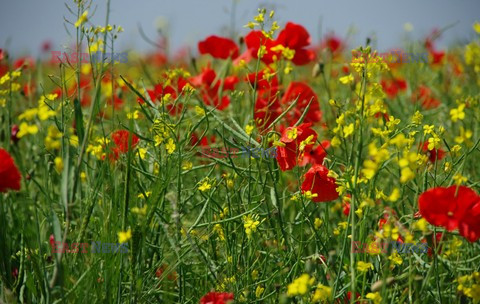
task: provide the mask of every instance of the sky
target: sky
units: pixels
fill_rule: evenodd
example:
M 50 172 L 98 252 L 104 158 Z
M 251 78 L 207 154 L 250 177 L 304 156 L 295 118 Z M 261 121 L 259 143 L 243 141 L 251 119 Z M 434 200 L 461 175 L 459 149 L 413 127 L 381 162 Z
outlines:
M 351 48 L 364 44 L 366 36 L 372 37 L 378 50 L 382 51 L 402 45 L 402 39 L 407 36 L 418 39 L 423 38 L 435 28 L 448 28 L 438 42 L 439 48 L 454 43 L 464 43 L 473 37 L 472 23 L 480 20 L 480 0 L 362 0 L 272 0 L 268 1 L 248 0 L 111 0 L 110 24 L 121 25 L 125 30 L 116 41 L 115 49 L 122 50 L 150 51 L 156 49 L 140 35 L 140 27 L 150 40 L 159 42 L 158 27 L 168 28 L 171 52 L 188 45 L 196 52 L 196 43 L 208 36 L 214 34 L 227 36 L 232 34 L 232 27 L 237 37 L 249 31 L 242 27 L 256 15 L 258 7 L 275 8 L 275 19 L 282 25 L 289 21 L 301 24 L 308 30 L 314 43 L 319 41 L 322 34 L 333 32 L 340 37 L 347 37 Z M 0 48 L 6 48 L 14 57 L 28 54 L 39 55 L 43 41 L 51 41 L 52 49 L 62 51 L 72 40 L 66 32 L 64 17 L 74 23 L 77 19 L 71 15 L 65 4 L 75 7 L 73 0 L 0 0 Z M 95 25 L 105 25 L 106 0 L 94 0 L 89 15 L 96 8 L 95 15 L 89 20 Z M 413 24 L 413 32 L 407 33 L 405 29 L 405 23 Z M 73 24 L 66 27 L 73 33 Z

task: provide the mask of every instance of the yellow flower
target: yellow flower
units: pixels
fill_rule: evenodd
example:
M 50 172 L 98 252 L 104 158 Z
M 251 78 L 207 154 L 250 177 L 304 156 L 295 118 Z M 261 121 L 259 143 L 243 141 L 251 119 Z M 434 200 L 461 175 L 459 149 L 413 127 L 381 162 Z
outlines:
M 254 17 L 254 20 L 260 23 L 263 23 L 264 21 L 264 13 L 259 13 L 258 15 Z
M 288 285 L 287 290 L 287 292 L 288 296 L 293 297 L 299 295 L 304 295 L 309 291 L 309 287 L 314 284 L 314 278 L 309 278 L 311 277 L 307 274 L 302 274 L 299 278 L 295 279 L 292 283 Z
M 25 122 L 22 122 L 19 127 L 19 130 L 17 134 L 17 137 L 20 138 L 24 136 L 29 134 L 34 135 L 38 133 L 38 127 L 35 125 L 29 125 Z
M 85 183 L 87 176 L 85 172 L 81 172 L 80 175 L 80 177 L 83 183 L 84 181 Z
M 253 28 L 258 25 L 260 24 L 251 21 L 249 22 L 245 25 L 243 26 L 251 29 L 255 29 Z
M 216 232 L 220 240 L 223 241 L 225 240 L 225 238 L 223 230 L 220 224 L 215 224 L 213 230 L 215 232 Z
M 131 113 L 127 113 L 127 117 L 128 119 L 132 119 L 136 120 L 139 119 L 140 115 L 140 112 L 137 110 L 135 110 L 135 111 Z
M 219 215 L 220 219 L 221 219 L 225 218 L 228 214 L 229 209 L 227 208 L 229 207 L 225 207 L 222 212 L 221 211 Z
M 462 239 L 460 238 L 454 238 L 448 245 L 448 250 L 443 254 L 447 257 L 454 255 L 456 255 L 458 252 L 458 248 L 461 247 L 462 243 Z
M 350 74 L 339 78 L 339 81 L 343 84 L 349 84 L 353 82 L 354 80 L 354 78 L 352 74 Z
M 348 125 L 343 128 L 344 137 L 346 138 L 353 134 L 354 130 L 354 124 L 352 123 Z
M 410 168 L 406 167 L 407 168 L 402 168 L 401 172 L 401 176 L 400 181 L 401 183 L 405 183 L 415 178 L 415 174 Z
M 455 122 L 459 120 L 463 120 L 465 118 L 465 114 L 464 110 L 465 108 L 465 104 L 460 104 L 458 108 L 455 108 L 450 110 L 450 114 L 452 122 Z
M 424 125 L 423 127 L 424 133 L 424 135 L 431 134 L 434 132 L 434 127 L 436 126 L 432 125 Z
M 342 144 L 341 143 L 340 139 L 336 136 L 334 136 L 331 141 L 331 146 L 334 147 L 338 147 Z
M 175 150 L 176 146 L 173 139 L 171 138 L 169 138 L 168 142 L 165 147 L 166 147 L 167 151 L 168 154 L 172 154 Z
M 464 142 L 468 144 L 470 141 L 469 139 L 472 137 L 473 133 L 472 131 L 468 129 L 464 129 L 464 128 L 462 125 L 460 128 L 460 135 L 456 137 L 455 138 L 455 142 L 457 142 L 459 144 L 464 143 Z
M 153 193 L 151 191 L 147 191 L 147 192 L 144 193 L 146 194 L 141 193 L 136 196 L 141 199 L 145 199 L 149 197 L 151 197 L 149 196 Z
M 182 170 L 191 170 L 193 166 L 193 163 L 189 161 L 184 161 L 182 164 Z
M 319 229 L 323 222 L 320 218 L 315 218 L 314 223 L 314 227 L 317 229 Z
M 458 173 L 459 174 L 457 174 L 453 176 L 453 181 L 454 179 L 455 183 L 457 186 L 463 184 L 461 183 L 466 183 L 468 180 L 468 178 L 463 176 L 462 175 Z
M 246 216 L 243 216 L 243 220 L 244 224 L 245 232 L 246 233 L 248 238 L 250 238 L 253 233 L 254 232 L 255 232 L 257 228 L 260 224 L 260 221 L 258 221 L 258 217 L 257 215 L 251 216 L 250 214 Z
M 22 114 L 21 113 L 18 117 L 19 120 L 25 120 L 29 121 L 34 119 L 38 112 L 38 109 L 36 108 L 31 108 L 33 109 L 29 109 L 25 110 Z
M 382 300 L 382 298 L 379 292 L 374 292 L 376 293 L 368 293 L 366 296 L 366 298 L 372 300 L 373 303 L 376 304 L 380 304 Z
M 132 213 L 138 214 L 144 216 L 147 214 L 147 205 L 144 205 L 142 208 L 134 207 L 131 209 Z
M 75 23 L 75 27 L 77 28 L 88 20 L 87 14 L 88 16 L 88 10 L 84 11 L 83 13 Z
M 147 149 L 143 148 L 139 148 L 138 151 L 138 153 L 140 157 L 142 160 L 145 159 L 145 158 L 147 154 Z
M 117 233 L 119 241 L 119 243 L 125 243 L 130 240 L 132 236 L 131 229 L 129 229 L 125 232 L 121 231 Z
M 245 128 L 245 133 L 246 131 L 247 135 L 251 135 L 254 129 L 254 126 L 250 125 L 247 125 Z
M 287 62 L 287 63 L 284 69 L 284 74 L 288 75 L 289 74 L 290 74 L 293 69 L 293 68 L 290 62 Z
M 70 135 L 69 141 L 70 145 L 74 147 L 78 147 L 79 145 L 79 140 L 77 135 L 71 134 L 73 135 Z
M 270 49 L 274 52 L 281 52 L 282 56 L 286 58 L 287 60 L 291 60 L 293 59 L 295 54 L 295 50 L 291 49 L 280 44 Z
M 412 118 L 412 123 L 418 125 L 420 125 L 421 124 L 423 119 L 423 115 L 418 111 L 417 110 Z
M 54 159 L 55 169 L 59 175 L 63 169 L 64 166 L 63 161 L 61 157 L 57 157 Z
M 154 138 L 155 146 L 158 146 L 162 144 L 163 140 L 163 138 L 159 135 L 155 135 Z
M 394 265 L 401 265 L 403 262 L 402 258 L 400 257 L 398 253 L 394 251 L 389 257 L 388 259 L 393 262 Z
M 312 297 L 312 302 L 314 303 L 322 301 L 327 301 L 330 299 L 331 295 L 332 288 L 321 284 L 318 284 L 316 289 Z
M 306 191 L 304 194 L 304 195 L 307 200 L 311 200 L 313 198 L 318 197 L 318 194 L 317 193 L 313 193 L 310 191 Z
M 296 139 L 298 135 L 298 131 L 296 127 L 293 128 L 288 130 L 287 131 L 287 138 L 291 140 Z
M 256 288 L 255 294 L 256 298 L 260 298 L 263 293 L 265 289 L 266 288 L 264 288 L 260 285 L 259 284 Z
M 316 142 L 313 140 L 314 136 L 315 135 L 311 135 L 307 137 L 304 141 L 300 142 L 299 149 L 300 151 L 304 151 L 305 147 L 309 145 L 312 145 Z
M 423 218 L 420 219 L 414 223 L 414 228 L 423 232 L 424 233 L 428 232 L 428 222 Z
M 204 181 L 198 188 L 200 191 L 204 192 L 210 189 L 212 185 L 208 182 L 208 179 Z
M 258 50 L 257 55 L 258 58 L 262 58 L 267 52 L 266 46 L 265 45 L 261 45 Z
M 393 202 L 397 201 L 400 197 L 400 190 L 398 188 L 394 188 L 392 192 L 388 198 L 388 201 Z
M 439 137 L 435 136 L 428 139 L 428 150 L 431 151 L 434 149 L 439 149 L 440 147 L 440 141 L 441 141 Z
M 205 110 L 199 106 L 195 106 L 195 110 L 196 114 L 200 116 L 204 116 L 205 114 Z
M 480 22 L 475 22 L 472 27 L 473 27 L 474 31 L 478 34 L 480 34 Z
M 374 270 L 373 264 L 368 262 L 358 261 L 356 267 L 356 269 L 360 272 L 366 272 L 370 269 Z
M 42 97 L 40 101 L 39 99 L 38 113 L 37 114 L 39 119 L 43 121 L 49 119 L 47 118 L 54 117 L 56 114 L 56 112 L 50 109 L 50 108 L 45 102 L 43 98 Z

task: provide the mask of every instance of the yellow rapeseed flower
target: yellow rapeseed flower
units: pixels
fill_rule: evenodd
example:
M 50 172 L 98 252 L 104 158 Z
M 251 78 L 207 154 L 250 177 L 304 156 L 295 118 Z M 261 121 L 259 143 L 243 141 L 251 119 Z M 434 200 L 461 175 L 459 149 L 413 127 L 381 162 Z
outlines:
M 247 135 L 251 135 L 254 129 L 254 126 L 250 125 L 247 125 L 245 128 L 245 133 L 246 131 Z
M 126 232 L 121 231 L 117 233 L 119 241 L 119 243 L 125 243 L 130 240 L 132 236 L 131 229 L 126 230 L 128 231 L 124 231 Z
M 209 182 L 207 178 L 206 181 L 205 179 L 198 188 L 200 191 L 204 192 L 209 190 L 209 188 L 210 190 L 212 186 Z
M 134 207 L 131 209 L 132 213 L 138 214 L 139 215 L 146 216 L 147 212 L 147 205 L 145 205 L 141 208 L 137 207 Z
M 19 130 L 17 134 L 17 137 L 20 138 L 26 135 L 30 135 L 28 134 L 34 135 L 38 133 L 38 127 L 35 125 L 29 125 L 25 122 L 22 122 L 19 127 Z
M 314 293 L 312 297 L 312 302 L 315 303 L 322 301 L 327 301 L 330 299 L 331 295 L 332 288 L 321 284 L 318 284 Z
M 299 295 L 304 295 L 308 292 L 310 287 L 314 282 L 314 278 L 309 278 L 311 277 L 307 274 L 302 274 L 299 278 L 295 279 L 292 283 L 289 284 L 287 288 L 287 292 L 288 296 L 293 297 Z
M 75 23 L 75 27 L 77 28 L 81 25 L 87 21 L 88 21 L 88 16 L 87 18 L 88 13 L 88 10 L 87 10 L 85 11 L 84 11 L 77 21 Z
M 176 146 L 173 139 L 169 137 L 168 142 L 165 147 L 166 147 L 167 151 L 168 154 L 172 154 L 175 150 Z
M 55 169 L 59 175 L 62 171 L 64 166 L 63 161 L 64 160 L 60 157 L 57 157 L 54 159 Z
M 250 214 L 246 216 L 243 216 L 243 220 L 244 224 L 245 232 L 246 233 L 248 238 L 250 238 L 254 231 L 255 232 L 257 228 L 260 224 L 260 221 L 258 221 L 258 215 L 255 215 L 251 216 Z
M 372 300 L 373 303 L 376 304 L 380 304 L 382 302 L 382 298 L 379 292 L 374 292 L 376 293 L 368 293 L 366 296 L 366 298 Z
M 370 269 L 374 270 L 373 264 L 368 262 L 358 261 L 356 267 L 356 269 L 360 272 L 366 272 Z

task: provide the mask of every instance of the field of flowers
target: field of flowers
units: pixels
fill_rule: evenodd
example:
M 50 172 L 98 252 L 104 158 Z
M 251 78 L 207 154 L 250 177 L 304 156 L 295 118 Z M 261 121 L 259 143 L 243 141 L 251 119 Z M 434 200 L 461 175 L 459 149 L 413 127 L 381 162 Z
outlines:
M 202 36 L 194 56 L 168 56 L 163 53 L 124 56 L 115 49 L 115 40 L 124 30 L 118 25 L 91 23 L 92 8 L 79 1 L 70 6 L 71 19 L 65 24 L 77 42 L 72 50 L 52 53 L 48 61 L 16 56 L 0 48 L 0 303 L 478 303 L 480 299 L 480 157 L 480 23 L 473 24 L 470 43 L 441 50 L 435 44 L 442 31 L 436 31 L 421 41 L 409 41 L 402 47 L 382 54 L 373 48 L 368 38 L 363 46 L 349 46 L 342 38 L 328 34 L 316 45 L 305 28 L 294 22 L 278 24 L 273 11 L 262 9 L 246 23 L 243 37 Z

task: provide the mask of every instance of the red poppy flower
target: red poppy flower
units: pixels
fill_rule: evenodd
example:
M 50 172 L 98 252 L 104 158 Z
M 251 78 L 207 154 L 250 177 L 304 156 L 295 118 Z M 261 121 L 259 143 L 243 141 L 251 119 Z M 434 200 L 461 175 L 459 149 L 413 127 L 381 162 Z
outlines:
M 234 295 L 233 293 L 221 292 L 209 292 L 200 299 L 200 304 L 226 304 L 234 300 Z
M 274 62 L 274 56 L 278 58 L 278 53 L 271 50 L 276 44 L 272 39 L 265 37 L 261 30 L 254 30 L 250 32 L 245 36 L 245 41 L 247 48 L 250 53 L 250 56 L 256 59 L 258 58 L 258 51 L 261 45 L 266 47 L 266 52 L 261 59 L 266 65 L 270 64 Z
M 10 155 L 6 150 L 0 148 L 0 192 L 7 192 L 8 189 L 19 191 L 21 186 L 20 181 L 21 183 L 21 175 L 17 167 L 14 162 L 13 158 Z
M 306 84 L 302 82 L 291 82 L 288 87 L 285 94 L 282 98 L 281 103 L 287 107 L 298 98 L 296 105 L 289 112 L 286 116 L 286 118 L 290 125 L 295 123 L 299 120 L 307 106 L 311 102 L 309 110 L 305 117 L 304 122 L 307 123 L 315 123 L 320 121 L 322 117 L 322 113 L 319 106 L 318 98 L 314 91 Z
M 304 177 L 304 180 L 301 186 L 302 194 L 309 190 L 313 194 L 317 194 L 317 196 L 311 199 L 315 202 L 325 202 L 335 200 L 340 196 L 336 190 L 337 187 L 335 178 L 328 176 L 329 170 L 325 166 L 321 165 L 315 165 L 307 171 Z
M 213 135 L 208 138 L 205 136 L 203 136 L 200 140 L 198 137 L 194 132 L 191 136 L 191 145 L 193 146 L 198 144 L 199 145 L 203 147 L 205 147 L 215 143 L 216 141 L 216 137 Z
M 21 67 L 24 68 L 29 68 L 34 69 L 35 65 L 35 60 L 31 57 L 20 57 L 22 58 L 18 58 L 13 64 L 13 69 L 17 69 Z
M 311 149 L 317 138 L 317 133 L 311 128 L 311 123 L 304 123 L 296 127 L 289 127 L 282 132 L 282 136 L 280 140 L 284 145 L 277 147 L 277 156 L 276 158 L 281 170 L 285 171 L 293 169 L 297 165 L 297 161 L 303 159 L 303 154 Z
M 311 50 L 304 48 L 310 45 L 310 36 L 306 29 L 302 26 L 291 22 L 288 22 L 283 30 L 279 34 L 278 38 L 275 40 L 268 38 L 260 31 L 256 30 L 252 31 L 244 37 L 247 48 L 250 52 L 250 55 L 254 58 L 258 58 L 258 51 L 261 46 L 265 46 L 266 52 L 261 59 L 266 64 L 270 64 L 277 60 L 282 56 L 282 52 L 276 49 L 272 51 L 272 48 L 281 45 L 295 52 L 292 59 L 292 62 L 297 65 L 305 65 L 315 59 L 315 53 Z
M 131 146 L 130 146 L 132 149 L 136 146 L 139 141 L 139 138 L 134 134 L 126 130 L 118 130 L 112 133 L 112 140 L 114 141 L 115 145 L 114 150 L 115 150 L 122 153 L 127 153 L 129 149 L 129 139 L 131 133 Z
M 153 90 L 148 90 L 147 88 L 147 93 L 152 101 L 153 103 L 165 101 L 167 99 L 166 109 L 168 114 L 176 115 L 180 113 L 183 108 L 183 104 L 179 103 L 174 105 L 173 103 L 181 93 L 184 86 L 188 83 L 183 77 L 179 77 L 176 82 L 177 82 L 176 89 L 171 85 L 164 86 L 162 83 L 155 85 Z M 143 99 L 137 97 L 137 101 L 141 104 L 144 103 Z
M 445 55 L 445 51 L 438 51 L 433 49 L 429 51 L 430 55 L 432 59 L 431 65 L 440 65 L 443 63 Z
M 415 102 L 420 102 L 423 108 L 426 109 L 431 109 L 436 108 L 441 105 L 440 101 L 433 96 L 431 89 L 423 85 L 421 85 L 412 95 L 412 100 Z
M 278 79 L 275 74 L 269 80 L 265 76 L 267 71 L 263 70 L 258 73 L 259 74 L 253 73 L 249 74 L 246 79 L 257 91 L 257 97 L 254 108 L 254 119 L 259 130 L 262 131 L 272 123 L 282 112 L 281 106 L 280 106 L 278 93 L 279 89 Z
M 468 235 L 471 235 L 471 229 L 476 229 L 479 227 L 472 224 L 472 217 L 476 218 L 476 222 L 480 221 L 480 205 L 479 207 L 480 197 L 471 189 L 464 186 L 451 186 L 447 188 L 443 187 L 438 187 L 430 189 L 420 195 L 419 200 L 419 209 L 421 214 L 430 224 L 443 227 L 450 231 L 462 226 L 462 231 Z M 480 230 L 477 229 L 478 235 L 480 235 Z
M 352 298 L 351 291 L 348 291 L 346 297 L 344 299 L 344 303 L 347 304 L 351 302 L 351 296 Z M 356 299 L 359 299 L 361 297 L 360 293 L 356 292 Z M 337 304 L 339 302 L 338 300 Z
M 229 58 L 235 59 L 239 54 L 239 49 L 233 40 L 213 35 L 205 39 L 205 40 L 198 43 L 198 47 L 200 54 L 210 54 L 213 58 L 225 59 Z
M 348 201 L 344 201 L 346 202 L 343 202 L 343 214 L 346 216 L 348 216 L 350 212 L 350 203 Z
M 461 235 L 471 242 L 474 242 L 480 239 L 480 197 L 478 197 L 477 202 L 470 207 L 469 211 L 465 215 L 465 216 L 459 224 L 459 231 Z
M 332 54 L 333 53 L 341 52 L 343 48 L 344 44 L 342 40 L 338 37 L 333 34 L 328 34 L 330 35 L 327 35 L 321 44 L 322 46 L 322 48 L 328 48 Z
M 278 37 L 275 42 L 276 45 L 281 45 L 295 51 L 294 57 L 292 58 L 292 62 L 297 65 L 304 65 L 310 62 L 315 59 L 315 55 L 313 51 L 305 49 L 305 47 L 309 46 L 311 41 L 310 35 L 306 29 L 301 25 L 290 22 L 288 22 L 283 30 L 280 32 Z
M 428 147 L 428 142 L 424 142 L 424 143 L 422 146 L 422 151 L 426 154 L 428 154 L 429 160 L 431 163 L 435 163 L 435 161 L 439 161 L 443 159 L 445 157 L 445 153 L 443 149 L 440 148 L 438 149 L 429 150 Z
M 384 92 L 386 93 L 388 97 L 392 99 L 396 97 L 400 90 L 401 91 L 405 91 L 407 88 L 407 84 L 405 80 L 403 79 L 397 78 L 399 79 L 386 79 L 388 80 L 382 79 L 381 82 L 380 82 Z
M 208 67 L 202 71 L 202 73 L 189 79 L 192 85 L 201 88 L 201 92 L 203 99 L 204 103 L 207 105 L 216 107 L 218 110 L 222 110 L 226 108 L 229 104 L 230 100 L 229 96 L 223 96 L 219 99 L 219 91 L 222 84 L 222 80 L 219 79 L 215 82 L 217 76 L 214 70 Z M 229 91 L 233 90 L 237 82 L 238 84 L 238 78 L 235 76 L 227 76 L 223 81 L 222 91 Z
M 329 140 L 324 140 L 323 142 L 314 149 L 312 149 L 303 155 L 303 159 L 302 160 L 299 164 L 299 166 L 304 166 L 307 164 L 311 164 L 313 165 L 318 164 L 322 165 L 325 157 L 327 156 L 327 149 L 329 149 L 331 144 Z

